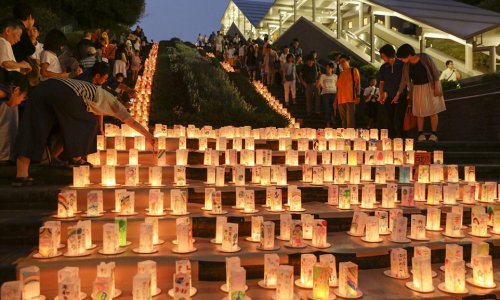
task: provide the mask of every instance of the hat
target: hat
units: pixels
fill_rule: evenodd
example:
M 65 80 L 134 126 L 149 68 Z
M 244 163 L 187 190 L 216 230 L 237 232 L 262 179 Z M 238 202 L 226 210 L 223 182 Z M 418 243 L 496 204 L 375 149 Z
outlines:
M 87 48 L 87 54 L 92 55 L 96 54 L 96 50 L 95 47 L 90 46 L 90 47 Z

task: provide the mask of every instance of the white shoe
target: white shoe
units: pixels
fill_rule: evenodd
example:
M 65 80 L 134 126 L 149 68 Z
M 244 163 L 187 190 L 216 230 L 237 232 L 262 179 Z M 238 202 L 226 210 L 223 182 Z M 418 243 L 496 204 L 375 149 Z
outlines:
M 431 134 L 429 138 L 429 141 L 436 142 L 438 141 L 438 139 L 437 135 L 433 134 Z
M 424 135 L 423 133 L 419 135 L 417 139 L 419 141 L 426 141 L 426 138 L 425 133 Z

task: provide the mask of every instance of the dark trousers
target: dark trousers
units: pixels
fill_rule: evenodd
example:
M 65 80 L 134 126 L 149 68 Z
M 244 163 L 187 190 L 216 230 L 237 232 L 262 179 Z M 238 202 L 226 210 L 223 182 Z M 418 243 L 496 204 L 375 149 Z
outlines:
M 322 97 L 323 106 L 324 112 L 324 120 L 326 123 L 330 123 L 332 120 L 333 103 L 335 98 L 335 94 L 333 93 L 328 93 L 330 94 L 325 94 L 321 95 Z
M 314 108 L 316 113 L 320 114 L 320 103 L 319 90 L 316 85 L 316 83 L 307 83 L 306 89 L 305 94 L 306 92 L 306 104 L 307 114 L 308 116 L 312 115 L 313 111 L 313 107 Z
M 404 94 L 400 96 L 397 104 L 391 104 L 394 95 L 388 96 L 384 104 L 384 106 L 387 118 L 387 123 L 388 121 L 387 127 L 389 130 L 389 134 L 390 138 L 405 138 L 404 134 L 403 127 L 404 118 L 407 106 L 407 98 L 406 100 L 407 95 Z

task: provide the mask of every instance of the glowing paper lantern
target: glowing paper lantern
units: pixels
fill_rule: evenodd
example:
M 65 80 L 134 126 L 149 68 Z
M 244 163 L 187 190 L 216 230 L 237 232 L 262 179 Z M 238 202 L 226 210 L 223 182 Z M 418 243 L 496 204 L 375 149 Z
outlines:
M 414 188 L 412 187 L 405 186 L 401 188 L 401 204 L 402 206 L 411 207 L 415 206 L 414 197 Z
M 164 197 L 164 193 L 162 192 L 158 189 L 152 189 L 150 190 L 149 191 L 149 215 L 159 216 L 164 214 L 164 203 L 163 205 Z
M 411 217 L 411 230 L 409 238 L 417 240 L 427 240 L 425 227 L 426 221 L 426 217 L 422 215 L 412 214 Z
M 476 181 L 475 176 L 476 178 L 476 173 L 475 166 L 464 166 L 464 181 L 469 182 L 474 182 Z
M 312 288 L 313 286 L 313 267 L 315 263 L 316 265 L 317 260 L 316 256 L 313 254 L 302 254 L 301 257 L 301 273 L 300 280 L 297 280 L 299 284 L 298 285 L 302 287 L 308 288 Z
M 339 190 L 339 204 L 338 208 L 340 209 L 347 210 L 351 209 L 351 192 L 349 188 L 347 187 L 341 187 Z
M 115 166 L 106 165 L 102 165 L 104 166 L 101 166 L 101 184 L 105 186 L 115 186 L 116 184 L 115 170 Z
M 429 207 L 427 210 L 427 218 L 426 229 L 432 231 L 438 231 L 442 230 L 441 226 L 441 210 L 438 208 Z
M 264 280 L 262 281 L 262 285 L 267 288 L 276 288 L 278 277 L 278 270 L 280 266 L 279 263 L 280 262 L 279 255 L 275 254 L 265 254 L 264 257 Z M 261 282 L 259 282 L 259 285 L 261 285 Z
M 292 190 L 291 199 L 289 197 L 289 210 L 292 212 L 298 212 L 303 211 L 302 206 L 302 201 L 301 190 L 299 189 L 297 189 L 293 191 Z
M 330 246 L 330 245 L 327 241 L 327 221 L 320 219 L 317 219 L 313 221 L 312 240 L 311 246 L 318 248 L 325 248 Z
M 151 281 L 151 287 L 150 285 L 151 295 L 153 296 L 159 294 L 159 292 L 157 286 L 157 264 L 156 262 L 151 260 L 147 260 L 147 261 L 138 262 L 138 274 L 145 274 L 149 276 Z
M 286 241 L 290 240 L 290 231 L 292 219 L 291 214 L 280 214 L 280 236 L 278 237 L 280 240 L 284 240 Z
M 118 224 L 113 223 L 103 224 L 103 248 L 102 252 L 105 254 L 114 254 L 118 252 L 120 244 L 119 243 L 119 228 Z
M 285 300 L 294 299 L 294 295 L 293 274 L 294 276 L 293 266 L 283 265 L 278 268 L 277 280 L 276 293 L 275 300 Z
M 472 264 L 473 270 L 473 277 L 468 279 L 467 278 L 467 282 L 480 287 L 487 288 L 492 288 L 497 286 L 494 281 L 493 270 L 492 257 L 489 255 L 479 255 L 474 257 Z
M 376 216 L 368 216 L 366 219 L 366 233 L 362 240 L 368 242 L 381 242 L 382 240 L 379 235 L 379 218 Z
M 304 246 L 303 239 L 303 232 L 302 221 L 300 220 L 293 220 L 291 221 L 290 242 L 290 246 L 293 248 L 300 248 Z
M 187 184 L 186 175 L 186 167 L 184 166 L 175 166 L 174 169 L 174 179 L 175 185 L 180 186 L 184 186 Z
M 338 205 L 339 203 L 339 189 L 337 185 L 329 185 L 328 188 L 328 204 L 331 205 Z
M 393 222 L 393 226 L 390 238 L 391 241 L 396 242 L 402 243 L 409 242 L 410 240 L 406 238 L 407 224 L 407 217 L 398 216 L 396 217 L 395 217 Z
M 245 197 L 244 195 L 245 203 L 244 212 L 247 213 L 252 213 L 256 212 L 255 205 L 255 191 L 253 190 L 245 190 Z
M 176 165 L 181 166 L 186 166 L 188 161 L 188 150 L 184 149 L 177 149 L 176 152 Z
M 329 277 L 329 265 L 321 263 L 316 263 L 313 267 L 313 289 L 312 293 L 313 299 L 324 300 L 330 300 Z
M 368 216 L 365 212 L 355 211 L 352 220 L 350 230 L 348 233 L 354 236 L 364 236 L 364 233 L 367 221 Z M 377 221 L 378 223 L 378 218 Z
M 432 274 L 430 257 L 420 256 L 414 256 L 412 259 L 412 265 L 413 281 L 406 284 L 406 286 L 416 291 L 421 292 L 430 292 L 434 290 L 432 279 Z
M 488 224 L 489 218 L 488 214 L 484 213 L 479 213 L 472 216 L 472 229 L 471 234 L 475 236 L 484 237 L 489 237 L 488 230 Z
M 391 257 L 391 266 L 390 273 L 391 277 L 397 278 L 400 279 L 405 279 L 409 277 L 407 262 L 407 250 L 402 248 L 396 248 L 391 250 L 390 259 Z
M 454 237 L 458 238 L 463 237 L 461 230 L 462 225 L 461 222 L 462 216 L 457 213 L 447 213 L 446 218 L 446 224 L 445 235 L 450 237 Z
M 239 246 L 238 245 L 238 224 L 232 223 L 228 223 L 223 226 L 223 237 L 221 249 L 224 252 L 236 252 L 240 250 Z
M 192 227 L 191 220 L 186 217 L 181 217 L 176 220 L 177 252 L 182 253 L 187 253 L 196 250 L 193 246 Z
M 358 289 L 358 265 L 351 262 L 340 262 L 339 265 L 339 284 L 338 295 L 342 297 L 352 297 L 359 296 L 360 291 Z
M 172 189 L 170 192 L 171 206 L 173 216 L 174 215 L 184 215 L 188 214 L 187 209 L 187 190 Z
M 133 283 L 132 290 L 133 300 L 147 300 L 151 299 L 151 277 L 149 274 L 143 273 L 137 273 L 133 278 Z
M 261 230 L 260 245 L 259 249 L 266 250 L 275 250 L 276 248 L 274 242 L 274 232 L 275 226 L 274 222 L 270 221 L 266 221 L 261 223 Z
M 312 238 L 312 234 L 314 222 L 314 215 L 308 214 L 301 214 L 301 219 L 303 227 L 303 238 L 306 239 L 311 240 Z

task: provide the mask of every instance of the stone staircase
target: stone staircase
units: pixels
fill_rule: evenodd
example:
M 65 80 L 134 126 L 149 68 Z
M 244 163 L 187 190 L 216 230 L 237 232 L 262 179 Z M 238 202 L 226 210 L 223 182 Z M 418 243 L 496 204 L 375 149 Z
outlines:
M 189 210 L 193 223 L 193 233 L 198 251 L 189 255 L 172 254 L 171 241 L 175 239 L 175 216 L 167 215 L 159 218 L 160 236 L 166 243 L 159 246 L 159 253 L 139 255 L 131 252 L 131 248 L 137 247 L 140 233 L 139 226 L 145 220 L 149 187 L 143 186 L 126 188 L 135 191 L 135 209 L 138 215 L 128 217 L 127 239 L 133 243 L 124 254 L 116 256 L 106 256 L 94 253 L 87 257 L 75 258 L 60 257 L 46 260 L 36 260 L 30 257 L 38 242 L 38 229 L 43 220 L 56 220 L 52 216 L 56 210 L 57 193 L 72 183 L 72 170 L 68 168 L 52 168 L 35 166 L 32 171 L 34 178 L 43 178 L 43 184 L 24 188 L 13 188 L 7 185 L 14 172 L 14 167 L 0 167 L 0 257 L 0 282 L 15 279 L 15 268 L 37 264 L 42 270 L 43 294 L 50 297 L 55 295 L 57 288 L 54 278 L 56 271 L 65 266 L 79 266 L 83 290 L 87 292 L 91 290 L 90 284 L 95 277 L 95 267 L 102 261 L 115 261 L 117 265 L 116 283 L 124 292 L 130 289 L 131 275 L 135 274 L 137 262 L 153 258 L 158 264 L 158 278 L 162 278 L 160 286 L 164 291 L 171 286 L 170 280 L 175 260 L 188 257 L 192 261 L 195 284 L 202 289 L 215 286 L 210 281 L 223 281 L 225 277 L 225 263 L 226 254 L 216 251 L 216 246 L 208 242 L 215 234 L 215 217 L 201 210 L 204 202 L 206 171 L 203 165 L 203 152 L 192 150 L 189 155 L 187 170 Z M 377 244 L 367 244 L 344 233 L 349 229 L 353 211 L 344 211 L 324 204 L 327 194 L 326 188 L 302 183 L 301 167 L 288 167 L 287 175 L 289 184 L 296 184 L 302 191 L 303 205 L 311 215 L 328 221 L 329 240 L 334 245 L 329 249 L 321 250 L 310 247 L 303 249 L 291 249 L 284 247 L 283 242 L 275 241 L 281 248 L 273 253 L 279 253 L 281 262 L 295 266 L 296 275 L 300 268 L 300 254 L 305 253 L 333 253 L 339 261 L 352 261 L 360 265 L 360 288 L 376 299 L 379 288 L 373 276 L 389 266 L 389 249 L 402 246 L 387 241 Z M 256 249 L 257 244 L 245 241 L 243 237 L 250 236 L 251 226 L 251 217 L 229 207 L 235 205 L 234 185 L 217 188 L 222 191 L 223 208 L 229 211 L 228 220 L 239 224 L 239 245 L 243 250 L 236 254 L 241 257 L 249 281 L 263 277 L 262 257 L 265 252 Z M 492 153 L 490 159 L 499 159 L 494 154 L 499 144 L 493 143 L 443 143 L 434 144 L 416 144 L 416 149 L 435 150 L 444 150 L 446 164 L 457 163 L 461 165 L 474 164 L 484 158 L 485 153 Z M 104 188 L 98 185 L 87 188 L 77 189 L 79 210 L 86 210 L 86 193 L 91 189 L 103 189 L 105 216 L 92 220 L 93 242 L 99 246 L 102 242 L 102 224 L 113 222 L 116 214 L 110 212 L 114 207 L 114 188 Z M 478 238 L 467 238 L 460 240 L 444 238 L 438 233 L 428 232 L 431 242 L 412 242 L 404 245 L 411 259 L 414 246 L 424 245 L 433 248 L 433 263 L 442 264 L 445 254 L 444 246 L 448 243 L 458 243 L 464 246 L 464 260 L 469 259 L 471 241 Z M 171 165 L 175 164 L 175 151 L 167 151 L 167 167 L 163 167 L 163 181 L 166 185 L 160 188 L 165 192 L 165 207 L 169 207 L 170 199 L 169 191 L 173 188 L 173 169 Z M 268 212 L 260 206 L 265 203 L 265 187 L 250 185 L 246 188 L 256 190 L 256 207 L 264 218 L 275 222 L 277 235 L 279 230 L 279 213 Z M 278 150 L 278 141 L 268 141 L 263 143 L 256 142 L 256 149 L 273 149 L 273 164 L 284 164 L 284 154 Z M 144 150 L 139 157 L 141 182 L 147 182 L 148 173 L 147 166 L 153 164 L 153 152 Z M 127 152 L 119 150 L 117 173 L 117 183 L 124 183 L 124 167 L 127 163 Z M 490 243 L 491 253 L 495 260 L 495 267 L 500 256 L 500 239 L 496 236 L 486 239 L 480 239 Z M 488 169 L 477 168 L 477 180 L 494 179 L 498 181 L 500 174 Z M 406 217 L 414 213 L 426 214 L 427 205 L 419 202 L 416 208 L 403 208 Z M 79 218 L 62 220 L 62 243 L 66 243 L 64 233 L 68 226 L 74 225 Z M 91 169 L 91 182 L 100 183 L 100 166 Z M 211 299 L 221 297 L 222 293 L 212 288 L 203 293 Z M 482 291 L 478 289 L 471 289 L 477 295 L 500 294 L 499 290 Z M 394 287 L 401 299 L 410 298 L 411 292 Z M 464 224 L 470 224 L 470 207 L 465 207 L 464 212 Z M 196 140 L 188 140 L 188 149 L 196 149 Z M 254 293 L 256 299 L 268 299 L 265 293 Z M 443 207 L 442 225 L 445 221 L 445 214 L 451 207 Z M 175 150 L 177 141 L 169 139 L 170 148 Z M 283 203 L 287 201 L 286 185 L 283 189 Z M 250 168 L 246 169 L 247 182 L 251 177 Z M 304 153 L 300 153 L 299 163 L 304 162 Z M 231 180 L 230 171 L 226 176 L 226 183 Z M 380 198 L 381 185 L 376 187 Z M 211 141 L 208 147 L 215 147 L 215 142 Z M 294 214 L 293 218 L 300 218 L 300 214 Z M 219 161 L 224 162 L 223 152 Z M 100 160 L 106 160 L 103 152 Z M 384 278 L 382 282 L 392 283 Z

